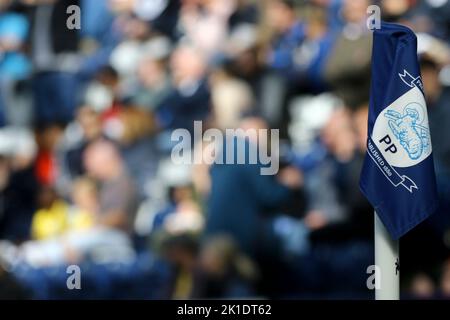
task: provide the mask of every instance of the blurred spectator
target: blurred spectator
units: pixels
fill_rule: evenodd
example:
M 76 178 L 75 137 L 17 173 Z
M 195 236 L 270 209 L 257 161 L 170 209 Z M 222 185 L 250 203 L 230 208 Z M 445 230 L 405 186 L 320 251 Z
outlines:
M 257 2 L 249 0 L 237 0 L 235 9 L 232 13 L 230 17 L 228 22 L 230 30 L 234 29 L 238 25 L 245 23 L 256 24 L 260 22 L 260 16 L 261 12 L 260 7 Z
M 72 119 L 77 104 L 78 94 L 77 89 L 79 85 L 76 76 L 80 64 L 79 59 L 79 33 L 77 29 L 69 29 L 66 24 L 67 17 L 66 10 L 71 5 L 79 5 L 79 0 L 58 0 L 44 1 L 38 0 L 30 4 L 29 13 L 32 22 L 31 35 L 31 43 L 32 59 L 35 73 L 33 79 L 33 89 L 35 108 L 35 122 L 40 123 L 46 123 L 56 121 L 66 123 Z
M 32 217 L 36 208 L 36 203 L 38 188 L 38 181 L 35 175 L 34 164 L 36 153 L 36 145 L 33 136 L 29 131 L 16 128 L 6 128 L 1 130 L 0 139 L 1 148 L 0 167 L 1 176 L 0 183 L 0 197 L 2 205 L 0 212 L 0 239 L 5 239 L 17 242 L 27 240 L 30 236 L 31 225 Z
M 103 113 L 107 115 L 116 112 L 120 101 L 120 78 L 118 72 L 111 65 L 106 65 L 99 69 L 95 75 L 95 78 L 90 82 L 85 91 L 85 103 L 93 108 L 96 112 Z
M 32 226 L 32 237 L 37 240 L 43 240 L 52 238 L 61 235 L 66 231 L 68 214 L 68 205 L 58 197 L 55 191 L 49 187 L 43 187 L 40 191 L 38 197 L 38 211 L 34 214 Z
M 196 239 L 191 236 L 185 234 L 177 236 L 170 237 L 162 243 L 162 252 L 166 259 L 171 263 L 175 270 L 171 285 L 171 294 L 170 298 L 175 299 L 186 299 L 191 298 L 194 287 L 194 274 L 196 267 L 199 248 Z
M 223 68 L 216 71 L 218 73 L 222 71 L 224 74 L 245 81 L 251 88 L 254 101 L 251 107 L 256 108 L 263 117 L 269 121 L 271 127 L 278 127 L 281 121 L 283 104 L 287 89 L 284 87 L 285 83 L 282 77 L 275 72 L 271 72 L 269 67 L 262 62 L 261 55 L 261 45 L 258 38 L 258 29 L 256 25 L 244 23 L 236 26 L 232 31 L 230 35 L 225 53 L 225 61 L 223 61 Z
M 172 54 L 170 65 L 172 76 L 172 88 L 169 94 L 160 104 L 156 110 L 157 121 L 163 130 L 171 130 L 179 128 L 183 128 L 193 132 L 193 121 L 199 121 L 206 120 L 209 115 L 210 109 L 210 102 L 209 104 L 210 93 L 206 78 L 206 66 L 204 58 L 199 50 L 191 45 L 181 44 Z M 163 140 L 166 148 L 169 141 Z
M 52 185 L 55 183 L 59 173 L 59 169 L 57 166 L 57 160 L 55 152 L 56 151 L 58 142 L 64 129 L 57 123 L 50 123 L 36 128 L 36 139 L 38 147 L 38 151 L 35 164 L 36 176 L 39 182 L 44 185 Z
M 100 184 L 99 191 L 99 212 L 98 223 L 101 225 L 122 230 L 128 232 L 132 232 L 132 228 L 137 208 L 138 202 L 135 186 L 128 176 L 127 170 L 118 149 L 110 142 L 99 140 L 91 143 L 86 149 L 83 157 L 88 174 Z
M 342 30 L 335 40 L 335 44 L 329 55 L 325 70 L 325 77 L 335 90 L 336 94 L 342 98 L 347 106 L 352 108 L 356 108 L 360 105 L 367 102 L 369 98 L 371 50 L 372 46 L 372 39 L 370 31 L 366 28 L 366 11 L 370 2 L 367 0 L 344 0 L 343 4 L 342 13 L 344 24 Z
M 83 161 L 83 153 L 89 143 L 101 137 L 103 132 L 100 115 L 88 106 L 81 106 L 77 111 L 77 117 L 67 127 L 57 146 L 56 153 L 57 164 L 59 172 L 55 186 L 62 195 L 66 196 L 70 193 L 72 184 L 75 179 L 85 173 L 85 169 Z
M 223 149 L 217 157 L 223 157 L 225 164 L 226 152 L 230 147 L 234 148 L 234 156 L 235 164 L 219 165 L 213 165 L 211 169 L 211 189 L 208 201 L 207 214 L 206 234 L 213 235 L 224 233 L 230 235 L 236 242 L 239 249 L 251 256 L 256 255 L 262 242 L 262 227 L 261 223 L 262 215 L 269 209 L 273 209 L 287 201 L 291 193 L 291 189 L 300 188 L 302 183 L 300 173 L 292 168 L 287 168 L 280 172 L 277 180 L 272 176 L 260 175 L 261 163 L 240 165 L 236 163 L 237 152 L 243 152 L 247 154 L 260 142 L 263 149 L 265 141 L 254 141 L 244 140 L 245 150 L 236 150 L 238 139 L 246 139 L 242 137 L 236 136 L 231 139 L 226 139 Z M 263 129 L 267 125 L 259 118 L 249 118 L 246 124 L 241 123 L 241 128 L 245 125 L 247 129 Z M 248 229 L 249 224 L 254 227 Z
M 294 63 L 295 71 L 294 78 L 299 82 L 298 86 L 303 89 L 312 92 L 321 92 L 327 90 L 327 84 L 324 78 L 324 71 L 326 63 L 329 58 L 329 54 L 334 44 L 335 38 L 334 31 L 330 30 L 327 24 L 327 20 L 326 11 L 320 7 L 312 6 L 308 8 L 305 20 L 305 38 L 299 46 L 294 50 Z
M 142 55 L 137 66 L 138 88 L 133 92 L 131 100 L 133 104 L 146 110 L 153 111 L 164 99 L 170 91 L 171 86 L 167 66 L 167 59 L 170 52 L 170 43 L 167 38 L 162 37 L 151 40 L 145 44 Z
M 305 37 L 305 25 L 297 18 L 294 1 L 288 0 L 270 0 L 266 9 L 267 21 L 274 35 L 272 40 L 268 58 L 268 64 L 273 68 L 282 72 L 288 71 L 293 67 L 294 61 L 293 55 L 294 51 L 301 43 Z
M 216 126 L 222 130 L 238 128 L 240 119 L 243 114 L 248 112 L 253 108 L 254 100 L 250 87 L 243 81 L 235 79 L 226 79 L 215 81 L 212 85 L 211 99 Z
M 424 274 L 417 274 L 412 281 L 411 286 L 411 295 L 416 299 L 431 299 L 435 295 L 436 289 L 434 284 L 432 280 L 428 275 Z
M 25 16 L 19 12 L 2 12 L 0 15 L 0 101 L 0 125 L 5 125 L 7 120 L 12 121 L 14 110 L 12 106 L 14 102 L 14 96 L 16 92 L 15 88 L 18 82 L 29 77 L 32 67 L 30 62 L 23 52 L 24 43 L 28 35 L 29 28 L 29 24 Z
M 450 122 L 450 109 L 447 102 L 449 93 L 447 88 L 443 87 L 439 77 L 440 68 L 438 64 L 431 60 L 424 57 L 421 62 L 421 70 L 425 89 L 426 87 L 426 97 L 429 113 L 430 133 L 433 138 L 433 146 L 434 156 L 438 172 L 448 173 L 450 169 L 450 145 L 447 139 L 439 139 L 444 134 L 445 126 L 444 124 Z
M 236 0 L 201 0 L 197 1 L 184 1 L 180 11 L 179 27 L 183 35 L 187 38 L 186 40 L 192 43 L 205 57 L 206 62 L 223 49 L 223 44 L 228 32 L 228 20 L 236 8 Z M 204 32 L 207 28 L 208 32 Z
M 207 240 L 201 250 L 199 260 L 199 265 L 196 274 L 192 298 L 204 298 L 206 297 L 218 299 L 252 297 L 255 293 L 255 285 L 258 275 L 258 271 L 252 261 L 240 252 L 238 248 L 231 238 L 224 236 L 218 236 Z
M 95 187 L 92 182 L 86 179 L 77 179 L 73 185 L 73 192 L 72 196 L 73 206 L 59 198 L 55 191 L 49 187 L 43 187 L 40 191 L 38 197 L 38 205 L 39 209 L 34 215 L 32 225 L 32 237 L 37 240 L 41 240 L 53 238 L 60 236 L 69 232 L 87 229 L 93 226 L 95 218 L 94 215 L 97 211 L 97 192 Z
M 166 208 L 156 214 L 153 221 L 152 232 L 163 230 L 166 233 L 172 235 L 177 235 L 187 233 L 192 233 L 197 234 L 202 231 L 204 223 L 204 218 L 199 207 L 194 198 L 193 190 L 191 186 L 184 183 L 179 182 L 179 184 L 172 186 L 169 191 L 170 195 L 169 196 L 170 202 Z
M 445 133 L 445 125 L 450 119 L 450 110 L 448 102 L 448 97 L 450 93 L 448 87 L 443 86 L 440 75 L 441 69 L 440 65 L 433 60 L 424 55 L 421 60 L 421 67 L 422 77 L 424 84 L 429 117 L 430 131 L 433 143 L 433 153 L 436 175 L 440 197 L 441 208 L 432 219 L 433 223 L 439 232 L 443 233 L 450 224 L 450 221 L 445 213 L 450 206 L 448 195 L 450 191 L 450 145 L 447 139 L 440 139 Z

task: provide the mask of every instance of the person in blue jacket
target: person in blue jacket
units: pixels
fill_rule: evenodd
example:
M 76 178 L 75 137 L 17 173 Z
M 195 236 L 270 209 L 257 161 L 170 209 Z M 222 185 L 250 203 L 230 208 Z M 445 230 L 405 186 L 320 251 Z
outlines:
M 263 165 L 259 160 L 255 165 L 248 161 L 244 164 L 238 164 L 235 160 L 233 164 L 214 164 L 210 169 L 211 181 L 211 188 L 207 206 L 206 228 L 205 232 L 207 236 L 226 235 L 232 237 L 242 251 L 250 256 L 255 257 L 261 249 L 264 226 L 264 214 L 268 212 L 281 207 L 290 201 L 295 189 L 300 189 L 302 181 L 301 173 L 293 167 L 286 167 L 276 175 L 261 175 L 261 169 Z M 232 140 L 225 138 L 224 146 L 231 143 L 235 149 L 234 156 L 236 161 L 237 148 L 239 139 L 244 139 L 246 156 L 248 160 L 248 154 L 255 146 L 254 142 L 244 137 L 235 136 Z M 227 160 L 226 153 L 227 147 L 223 147 L 222 156 L 223 160 Z

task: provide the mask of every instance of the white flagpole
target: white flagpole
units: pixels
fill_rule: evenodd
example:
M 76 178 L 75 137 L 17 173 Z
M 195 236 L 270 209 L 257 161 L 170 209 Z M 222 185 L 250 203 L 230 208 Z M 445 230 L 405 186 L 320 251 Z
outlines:
M 375 212 L 375 263 L 378 268 L 377 276 L 381 277 L 375 281 L 380 285 L 378 289 L 375 290 L 375 296 L 376 300 L 399 300 L 400 292 L 399 248 L 398 241 L 392 239 L 392 238 Z

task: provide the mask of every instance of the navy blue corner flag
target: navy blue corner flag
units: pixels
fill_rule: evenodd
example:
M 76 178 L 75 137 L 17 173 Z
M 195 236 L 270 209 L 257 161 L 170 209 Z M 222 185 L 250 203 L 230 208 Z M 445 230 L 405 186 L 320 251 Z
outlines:
M 374 207 L 378 215 L 393 238 L 398 239 L 433 213 L 438 206 L 435 174 L 434 169 L 427 111 L 417 54 L 417 38 L 411 30 L 401 25 L 382 23 L 381 28 L 373 32 L 372 77 L 369 112 L 367 152 L 360 180 L 360 186 L 362 191 Z

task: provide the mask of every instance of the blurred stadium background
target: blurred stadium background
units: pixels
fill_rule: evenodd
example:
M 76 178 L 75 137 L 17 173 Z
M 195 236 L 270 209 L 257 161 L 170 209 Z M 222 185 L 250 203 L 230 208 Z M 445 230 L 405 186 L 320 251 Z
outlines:
M 373 299 L 373 292 L 366 287 L 367 267 L 373 264 L 373 210 L 359 191 L 358 183 L 366 142 L 372 36 L 366 25 L 368 5 L 379 5 L 383 20 L 409 25 L 418 35 L 420 63 L 426 92 L 441 206 L 434 216 L 401 240 L 402 297 L 414 299 L 450 298 L 450 0 L 0 0 L 0 299 L 171 299 L 216 298 L 360 299 Z M 194 120 L 203 121 L 203 128 L 271 128 L 280 130 L 280 172 L 275 178 L 258 175 L 252 165 L 237 166 L 175 165 L 170 158 L 173 143 L 169 137 L 175 128 L 192 130 Z M 80 266 L 82 290 L 67 290 L 68 265 Z M 81 7 L 81 28 L 72 30 L 66 26 L 71 4 Z M 202 152 L 200 143 L 193 143 L 192 152 Z

